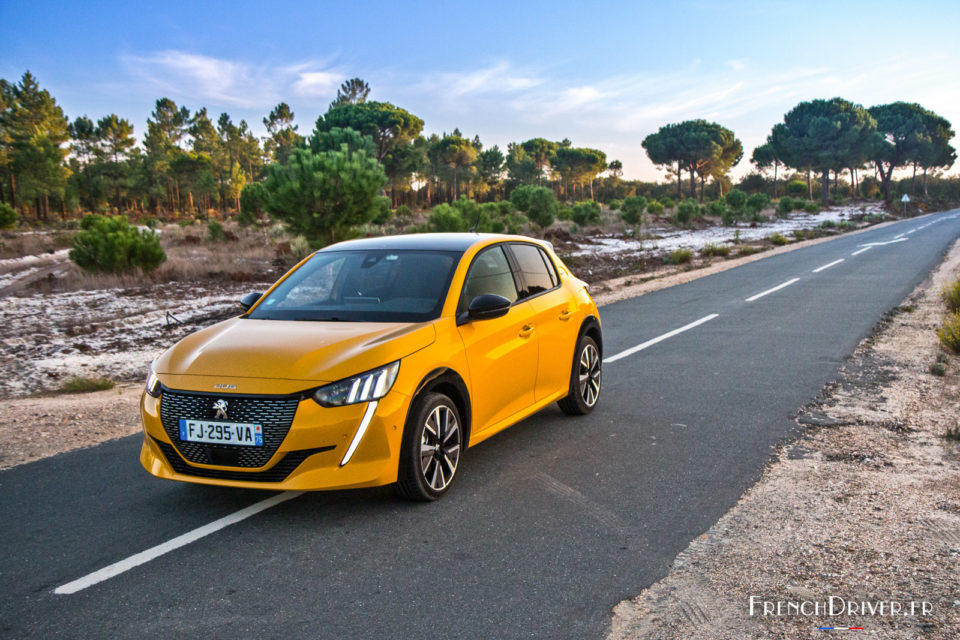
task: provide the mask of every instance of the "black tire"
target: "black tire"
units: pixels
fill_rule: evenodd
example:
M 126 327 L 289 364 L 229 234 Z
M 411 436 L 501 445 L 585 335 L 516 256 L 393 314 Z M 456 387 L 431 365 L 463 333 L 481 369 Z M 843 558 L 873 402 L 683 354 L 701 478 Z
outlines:
M 415 399 L 408 416 L 401 447 L 397 481 L 394 488 L 402 498 L 415 501 L 433 501 L 443 496 L 449 489 L 455 477 L 463 451 L 463 427 L 456 404 L 447 395 L 428 391 Z
M 587 335 L 583 335 L 578 341 L 570 377 L 570 384 L 567 396 L 557 403 L 563 412 L 569 415 L 584 415 L 591 412 L 599 400 L 602 378 L 602 363 L 598 346 L 594 339 Z

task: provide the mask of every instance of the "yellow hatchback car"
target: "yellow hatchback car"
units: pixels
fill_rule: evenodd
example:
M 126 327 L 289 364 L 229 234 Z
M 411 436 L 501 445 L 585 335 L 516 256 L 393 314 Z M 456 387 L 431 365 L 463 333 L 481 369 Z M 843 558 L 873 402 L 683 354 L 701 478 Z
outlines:
M 587 414 L 597 405 L 601 386 L 602 339 L 599 313 L 583 282 L 574 277 L 546 243 L 520 236 L 453 233 L 381 237 L 343 242 L 313 253 L 266 291 L 243 298 L 244 314 L 198 331 L 169 349 L 152 364 L 141 406 L 144 434 L 141 463 L 153 475 L 167 479 L 246 488 L 314 490 L 395 485 L 401 497 L 434 501 L 449 490 L 465 450 L 556 401 L 567 414 Z

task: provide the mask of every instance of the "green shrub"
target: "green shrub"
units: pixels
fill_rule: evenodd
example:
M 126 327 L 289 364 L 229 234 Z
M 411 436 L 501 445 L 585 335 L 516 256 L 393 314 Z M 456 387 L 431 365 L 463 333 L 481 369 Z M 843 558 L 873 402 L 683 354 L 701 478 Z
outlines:
M 790 212 L 794 210 L 796 201 L 791 196 L 782 196 L 779 201 L 776 210 L 777 217 L 786 217 Z
M 557 219 L 566 221 L 568 220 L 572 220 L 573 216 L 573 208 L 569 206 L 563 205 L 559 205 L 557 211 L 556 215 Z
M 939 377 L 944 377 L 946 373 L 946 364 L 939 362 L 934 362 L 929 368 L 929 372 L 933 375 Z
M 756 253 L 757 249 L 750 245 L 741 245 L 738 249 L 738 256 L 748 256 Z
M 641 222 L 643 217 L 642 215 L 648 204 L 646 199 L 642 196 L 629 196 L 623 200 L 620 205 L 621 217 L 628 225 L 635 225 Z
M 376 225 L 383 225 L 390 221 L 393 216 L 393 212 L 390 207 L 391 201 L 389 197 L 383 196 L 377 196 L 374 201 L 374 207 L 375 213 L 371 222 Z
M 601 208 L 599 204 L 591 200 L 587 200 L 573 205 L 572 220 L 580 226 L 599 223 L 600 219 L 600 214 Z
M 659 201 L 665 211 L 666 210 L 672 209 L 676 206 L 674 201 L 668 196 L 663 196 Z
M 819 226 L 820 228 L 825 229 L 832 229 L 837 227 L 835 226 L 837 226 L 835 222 L 831 220 L 826 220 L 822 222 L 821 222 Z
M 141 231 L 130 225 L 127 219 L 119 216 L 109 217 L 90 215 L 81 220 L 81 230 L 74 238 L 69 255 L 70 259 L 84 270 L 96 272 L 115 273 L 123 273 L 135 270 L 152 271 L 166 260 L 166 254 L 160 244 L 158 235 L 148 230 Z
M 815 215 L 820 213 L 820 207 L 818 203 L 812 201 L 804 202 L 803 208 L 804 212 L 808 214 Z
M 263 215 L 268 196 L 268 192 L 262 183 L 258 182 L 251 182 L 243 187 L 240 197 L 240 212 L 237 219 L 241 227 L 245 227 L 256 223 Z
M 85 393 L 112 389 L 115 385 L 114 381 L 104 377 L 71 377 L 64 381 L 59 389 L 66 393 Z
M 539 227 L 544 228 L 553 223 L 558 206 L 554 193 L 550 188 L 531 185 L 525 185 L 516 188 L 511 194 L 511 201 L 518 210 L 526 213 L 528 219 Z
M 960 354 L 960 312 L 954 312 L 944 317 L 941 327 L 937 329 L 937 333 L 940 340 L 943 345 L 957 354 Z
M 753 214 L 757 214 L 770 205 L 770 199 L 765 193 L 755 193 L 750 195 L 746 202 L 746 209 Z
M 0 229 L 8 229 L 13 227 L 16 225 L 18 218 L 17 213 L 13 207 L 6 203 L 0 201 Z
M 617 199 L 611 199 L 607 205 L 610 210 L 615 211 L 619 210 L 622 206 L 623 200 Z
M 649 201 L 647 205 L 647 212 L 653 215 L 658 216 L 662 214 L 664 210 L 664 204 L 659 201 L 654 199 Z
M 960 312 L 960 277 L 952 282 L 944 285 L 942 290 L 941 295 L 949 311 L 956 313 L 956 312 Z
M 786 193 L 791 196 L 802 198 L 808 194 L 809 190 L 807 184 L 801 180 L 790 180 L 786 186 Z
M 778 233 L 775 233 L 768 237 L 768 239 L 773 245 L 780 246 L 788 244 L 789 240 L 785 237 Z
M 745 208 L 748 198 L 746 193 L 738 189 L 733 189 L 726 195 L 724 199 L 727 205 L 734 210 L 739 212 Z
M 500 216 L 507 216 L 515 212 L 516 208 L 510 200 L 502 200 L 495 203 L 499 210 Z
M 687 226 L 692 220 L 697 211 L 697 203 L 692 199 L 687 199 L 679 204 L 676 210 L 674 223 L 678 226 Z
M 430 231 L 439 232 L 454 232 L 465 231 L 466 228 L 458 210 L 446 203 L 442 203 L 433 208 L 429 215 L 427 223 Z
M 723 218 L 724 214 L 727 213 L 727 208 L 722 201 L 718 200 L 712 201 L 707 205 L 707 211 L 709 215 Z
M 525 215 L 518 213 L 512 213 L 507 216 L 505 216 L 504 221 L 506 225 L 507 233 L 516 235 L 521 233 L 523 231 L 524 227 L 528 221 Z
M 731 251 L 731 247 L 722 245 L 708 244 L 701 249 L 701 255 L 709 257 L 725 257 L 729 255 Z
M 395 210 L 394 215 L 399 218 L 409 218 L 412 214 L 410 207 L 404 204 L 400 204 Z
M 837 223 L 837 228 L 841 230 L 846 231 L 851 230 L 856 228 L 855 224 L 849 221 L 844 220 Z
M 210 241 L 217 242 L 223 241 L 226 237 L 223 226 L 219 221 L 210 221 L 207 226 L 208 228 L 208 237 Z
M 692 260 L 693 254 L 691 250 L 687 249 L 679 249 L 672 252 L 669 257 L 669 261 L 673 264 L 676 265 L 688 263 Z

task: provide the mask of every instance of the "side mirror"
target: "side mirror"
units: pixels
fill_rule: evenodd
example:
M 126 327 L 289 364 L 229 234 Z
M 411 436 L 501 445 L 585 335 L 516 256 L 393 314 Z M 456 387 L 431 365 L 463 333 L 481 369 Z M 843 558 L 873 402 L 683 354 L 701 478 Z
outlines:
M 243 308 L 245 312 L 249 310 L 262 296 L 264 292 L 251 292 L 242 297 L 239 302 Z
M 493 294 L 483 294 L 475 297 L 470 303 L 468 307 L 468 315 L 470 319 L 481 320 L 492 319 L 506 315 L 511 305 L 509 300 L 501 296 Z

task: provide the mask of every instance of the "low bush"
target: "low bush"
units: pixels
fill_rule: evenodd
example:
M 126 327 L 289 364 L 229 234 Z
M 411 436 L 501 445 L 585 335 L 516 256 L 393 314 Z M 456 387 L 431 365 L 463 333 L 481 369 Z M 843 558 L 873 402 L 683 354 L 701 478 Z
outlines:
M 647 212 L 653 215 L 658 216 L 662 214 L 664 210 L 664 204 L 655 199 L 651 200 L 647 203 Z
M 722 218 L 727 211 L 727 209 L 722 201 L 716 200 L 717 201 L 712 201 L 707 204 L 707 211 L 709 215 Z
M 956 354 L 960 354 L 960 312 L 954 312 L 944 317 L 942 324 L 937 330 L 937 334 L 942 344 Z
M 269 194 L 263 183 L 257 182 L 252 182 L 245 185 L 242 190 L 240 196 L 240 212 L 237 219 L 240 226 L 245 227 L 256 223 L 263 215 Z
M 599 204 L 591 200 L 587 200 L 573 205 L 572 220 L 582 227 L 589 224 L 595 224 L 600 222 L 600 215 L 601 209 Z M 549 225 L 540 225 L 544 227 Z
M 552 190 L 546 187 L 531 185 L 526 185 L 515 188 L 510 198 L 515 208 L 525 213 L 529 220 L 541 228 L 546 228 L 554 221 L 558 205 L 556 198 Z
M 208 237 L 211 242 L 219 242 L 225 240 L 226 237 L 223 226 L 219 221 L 210 221 L 207 226 L 208 228 Z
M 8 229 L 13 227 L 17 224 L 18 216 L 16 210 L 8 204 L 0 201 L 0 229 Z
M 665 211 L 666 210 L 672 209 L 676 206 L 672 198 L 667 196 L 663 196 L 659 201 Z
M 949 311 L 956 313 L 960 311 L 960 277 L 952 282 L 944 285 L 941 294 L 941 296 Z
M 804 202 L 803 208 L 804 212 L 808 214 L 815 215 L 820 213 L 820 207 L 818 203 L 812 201 Z
M 748 200 L 748 196 L 745 192 L 738 189 L 732 189 L 724 198 L 726 204 L 732 209 L 737 212 L 742 211 L 746 206 Z
M 835 222 L 831 220 L 824 220 L 819 226 L 820 228 L 825 229 L 832 229 L 837 227 L 835 226 L 837 226 Z
M 753 214 L 757 214 L 770 205 L 770 199 L 765 193 L 755 193 L 750 195 L 746 202 L 746 209 Z
M 635 225 L 642 222 L 643 215 L 642 215 L 648 204 L 647 200 L 642 196 L 629 196 L 620 203 L 621 218 L 628 224 Z
M 404 204 L 400 204 L 395 210 L 394 213 L 395 217 L 402 218 L 409 218 L 412 214 L 410 207 Z
M 738 256 L 747 256 L 755 254 L 758 250 L 756 248 L 750 245 L 741 245 L 738 249 Z
M 939 362 L 935 362 L 930 366 L 929 371 L 932 375 L 939 377 L 944 377 L 946 373 L 946 364 Z
M 837 223 L 837 228 L 843 231 L 851 230 L 856 228 L 855 224 L 849 221 L 844 220 Z
M 688 249 L 679 249 L 672 252 L 669 257 L 669 260 L 672 264 L 677 265 L 691 262 L 693 255 L 692 251 Z
M 104 377 L 71 377 L 64 381 L 59 389 L 66 393 L 85 393 L 112 389 L 115 385 L 114 381 Z
M 797 197 L 802 197 L 808 194 L 808 186 L 803 180 L 790 180 L 786 186 L 786 191 L 790 196 Z
M 289 244 L 291 254 L 297 261 L 301 260 L 311 253 L 312 249 L 307 239 L 303 235 L 298 235 L 291 240 Z
M 557 219 L 566 221 L 568 220 L 572 220 L 573 214 L 573 208 L 569 206 L 564 205 L 560 205 L 557 210 L 557 214 L 556 215 Z
M 81 225 L 82 230 L 75 236 L 69 254 L 71 260 L 86 271 L 108 273 L 125 273 L 140 269 L 146 272 L 152 271 L 166 260 L 166 255 L 160 244 L 158 235 L 149 230 L 140 230 L 130 225 L 127 219 L 119 216 L 107 217 L 96 215 L 89 215 L 82 220 Z
M 430 213 L 428 219 L 427 224 L 430 231 L 439 232 L 457 232 L 466 230 L 463 220 L 458 210 L 446 203 L 442 203 L 433 208 Z
M 783 196 L 779 201 L 776 210 L 777 217 L 785 217 L 795 209 L 795 199 L 789 196 Z
M 391 202 L 389 197 L 383 196 L 376 196 L 374 203 L 375 214 L 372 223 L 378 225 L 383 225 L 390 221 L 394 214 L 393 210 L 390 207 Z
M 778 233 L 775 233 L 768 237 L 768 239 L 773 245 L 780 246 L 788 244 L 789 243 L 789 239 Z
M 613 211 L 616 211 L 620 209 L 623 203 L 623 201 L 619 199 L 611 199 L 607 204 L 608 208 Z
M 688 225 L 696 214 L 698 209 L 696 202 L 692 199 L 688 199 L 677 205 L 673 223 L 677 226 L 684 226 Z
M 708 257 L 725 257 L 729 255 L 731 251 L 731 247 L 727 246 L 712 244 L 707 244 L 700 251 L 701 255 Z

